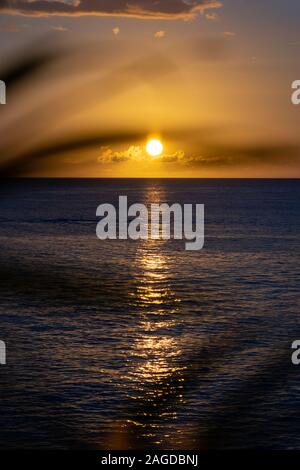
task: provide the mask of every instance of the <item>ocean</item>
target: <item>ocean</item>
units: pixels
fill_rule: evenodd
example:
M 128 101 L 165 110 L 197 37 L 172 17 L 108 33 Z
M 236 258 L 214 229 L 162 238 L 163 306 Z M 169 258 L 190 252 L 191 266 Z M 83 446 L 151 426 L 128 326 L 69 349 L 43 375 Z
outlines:
M 300 338 L 299 301 L 299 274 L 300 180 L 106 179 L 18 179 L 3 182 L 0 197 L 1 294 L 0 311 L 0 339 L 6 342 L 7 364 L 0 366 L 0 447 L 5 448 L 186 449 L 300 449 L 300 368 L 291 363 L 292 342 Z M 96 236 L 96 208 L 103 203 L 118 205 L 119 195 L 127 195 L 129 203 L 156 203 L 205 204 L 205 245 L 201 251 L 186 251 L 181 240 L 99 240 Z

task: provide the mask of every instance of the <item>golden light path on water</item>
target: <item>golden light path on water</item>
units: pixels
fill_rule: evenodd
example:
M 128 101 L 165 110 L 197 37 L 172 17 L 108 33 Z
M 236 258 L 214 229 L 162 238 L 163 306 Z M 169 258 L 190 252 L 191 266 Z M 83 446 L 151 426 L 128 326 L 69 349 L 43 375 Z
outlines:
M 178 378 L 183 370 L 178 361 L 182 353 L 180 342 L 180 325 L 183 319 L 179 317 L 179 309 L 180 299 L 176 297 L 172 287 L 172 265 L 174 261 L 167 253 L 165 241 L 149 239 L 140 242 L 137 248 L 135 263 L 135 268 L 137 275 L 137 282 L 136 289 L 133 295 L 135 304 L 139 307 L 140 320 L 137 326 L 138 331 L 130 352 L 129 369 L 129 377 L 136 392 L 134 397 L 135 405 L 134 410 L 135 418 L 127 420 L 125 427 L 131 430 L 131 434 L 135 434 L 136 445 L 142 445 L 146 442 L 161 447 L 167 446 L 174 431 L 174 424 L 177 419 L 176 407 L 172 398 L 171 402 L 168 397 L 174 394 L 174 377 Z M 150 189 L 145 196 L 146 205 L 164 200 L 163 193 Z M 182 396 L 176 387 L 176 403 L 182 402 Z
M 140 256 L 140 264 L 143 269 L 144 274 L 137 292 L 138 299 L 146 308 L 156 306 L 155 311 L 141 314 L 140 329 L 146 333 L 137 339 L 134 345 L 135 356 L 145 359 L 136 369 L 136 374 L 141 376 L 142 381 L 151 381 L 166 378 L 168 374 L 174 373 L 174 369 L 169 362 L 170 358 L 179 356 L 181 353 L 176 337 L 170 335 L 172 327 L 175 327 L 178 322 L 176 305 L 170 310 L 165 306 L 166 302 L 176 304 L 177 301 L 167 281 L 168 273 L 168 266 L 166 257 L 160 252 L 153 252 L 149 246 L 156 244 L 154 240 L 149 240 L 141 247 Z M 169 334 L 161 333 L 168 330 Z

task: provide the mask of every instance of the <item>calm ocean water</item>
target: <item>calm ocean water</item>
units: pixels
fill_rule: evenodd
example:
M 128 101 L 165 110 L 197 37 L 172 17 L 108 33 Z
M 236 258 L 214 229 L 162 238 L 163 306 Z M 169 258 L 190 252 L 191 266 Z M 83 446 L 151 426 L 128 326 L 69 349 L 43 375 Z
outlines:
M 291 366 L 291 343 L 300 337 L 299 302 L 299 216 L 300 182 L 292 180 L 21 180 L 9 183 L 1 189 L 0 216 L 1 272 L 0 338 L 7 344 L 7 366 L 0 366 L 0 447 L 53 448 L 81 447 L 112 448 L 132 447 L 172 449 L 189 448 L 300 448 L 300 367 Z M 127 195 L 130 203 L 139 202 L 147 204 L 156 202 L 205 204 L 205 248 L 198 252 L 186 252 L 182 241 L 101 241 L 96 238 L 96 207 L 105 202 L 117 204 L 119 195 Z

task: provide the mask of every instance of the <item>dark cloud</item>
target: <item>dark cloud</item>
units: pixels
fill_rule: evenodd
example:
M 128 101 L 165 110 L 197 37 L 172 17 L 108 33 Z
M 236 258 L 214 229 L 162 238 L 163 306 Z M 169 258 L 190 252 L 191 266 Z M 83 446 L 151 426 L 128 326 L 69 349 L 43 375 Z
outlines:
M 157 18 L 168 19 L 174 19 L 178 18 L 186 19 L 194 17 L 197 13 L 222 6 L 221 2 L 216 0 L 111 0 L 67 0 L 63 1 L 59 0 L 0 0 L 0 11 L 15 14 L 19 14 L 31 16 L 63 15 L 68 16 L 94 15 L 101 16 L 124 16 L 146 18 L 153 19 Z
M 286 165 L 292 166 L 299 163 L 300 159 L 300 150 L 299 146 L 286 144 L 260 144 L 262 145 L 250 146 L 225 146 L 206 148 L 199 157 L 199 155 L 191 156 L 186 156 L 180 161 L 185 164 L 196 167 L 237 167 L 267 165 L 277 166 Z

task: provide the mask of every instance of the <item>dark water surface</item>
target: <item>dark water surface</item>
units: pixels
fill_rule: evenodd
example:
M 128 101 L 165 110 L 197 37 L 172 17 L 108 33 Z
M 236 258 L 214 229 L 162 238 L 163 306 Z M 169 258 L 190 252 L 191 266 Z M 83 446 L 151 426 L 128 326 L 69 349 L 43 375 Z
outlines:
M 5 184 L 1 190 L 0 215 L 1 276 L 0 337 L 7 344 L 7 366 L 0 366 L 0 445 L 5 448 L 90 447 L 100 448 L 153 447 L 166 449 L 195 448 L 300 448 L 300 369 L 291 364 L 291 343 L 300 338 L 299 303 L 299 216 L 300 182 L 295 180 L 147 180 L 19 180 Z M 117 204 L 119 195 L 127 195 L 130 203 L 182 203 L 205 204 L 205 248 L 198 252 L 186 252 L 182 241 L 101 241 L 96 238 L 96 207 L 105 202 Z

